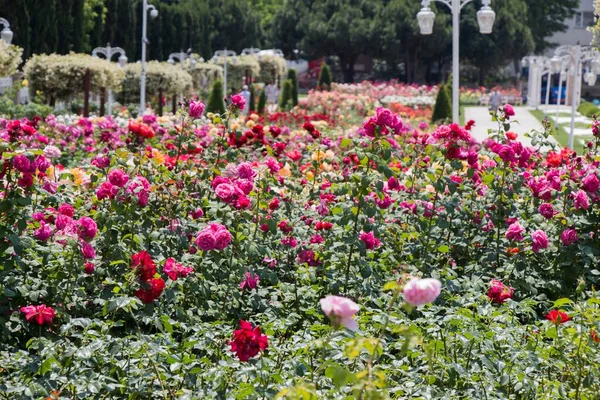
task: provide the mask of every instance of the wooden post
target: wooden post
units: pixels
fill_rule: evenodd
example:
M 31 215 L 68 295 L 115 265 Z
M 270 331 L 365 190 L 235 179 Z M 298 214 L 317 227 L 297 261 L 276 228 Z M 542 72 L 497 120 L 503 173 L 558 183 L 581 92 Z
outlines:
M 90 70 L 86 70 L 86 72 L 83 78 L 84 103 L 83 116 L 87 118 L 88 116 L 89 118 L 89 101 L 91 82 L 91 75 Z
M 177 95 L 173 95 L 172 100 L 172 111 L 173 115 L 175 115 L 177 111 Z
M 100 97 L 100 107 L 99 114 L 100 116 L 104 116 L 105 114 L 105 110 L 106 92 L 106 88 L 101 88 Z

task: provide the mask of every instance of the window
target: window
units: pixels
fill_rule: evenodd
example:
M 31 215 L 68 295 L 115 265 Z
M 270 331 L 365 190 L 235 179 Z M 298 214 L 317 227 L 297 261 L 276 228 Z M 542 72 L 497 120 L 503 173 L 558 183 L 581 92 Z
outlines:
M 594 13 L 590 11 L 580 11 L 575 14 L 575 28 L 584 29 L 588 27 L 593 25 L 595 21 Z

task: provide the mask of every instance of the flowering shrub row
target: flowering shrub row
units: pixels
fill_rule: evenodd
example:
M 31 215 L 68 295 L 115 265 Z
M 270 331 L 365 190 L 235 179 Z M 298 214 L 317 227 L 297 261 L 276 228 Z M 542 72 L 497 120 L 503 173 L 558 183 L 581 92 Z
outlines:
M 356 128 L 335 128 L 307 117 L 288 127 L 253 116 L 238 117 L 244 97 L 234 96 L 226 114 L 203 117 L 204 105 L 192 101 L 172 119 L 146 115 L 137 120 L 90 119 L 0 120 L 2 163 L 0 195 L 0 343 L 0 390 L 9 397 L 94 398 L 402 398 L 593 398 L 598 393 L 600 306 L 593 288 L 598 279 L 600 195 L 599 140 L 583 156 L 564 149 L 542 153 L 537 149 L 548 146 L 547 133 L 533 133 L 533 147 L 525 147 L 510 128 L 516 116 L 509 105 L 497 117 L 502 134 L 481 144 L 472 139 L 468 126 L 416 127 L 385 108 L 376 108 Z

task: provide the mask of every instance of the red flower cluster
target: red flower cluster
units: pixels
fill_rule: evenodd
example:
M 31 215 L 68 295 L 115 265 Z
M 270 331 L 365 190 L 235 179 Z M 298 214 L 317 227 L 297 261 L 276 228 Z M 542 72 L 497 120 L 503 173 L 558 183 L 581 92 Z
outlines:
M 156 273 L 156 266 L 148 252 L 144 250 L 136 254 L 132 255 L 132 262 L 131 266 L 135 269 L 142 287 L 135 292 L 135 296 L 147 304 L 151 303 L 161 295 L 165 287 L 165 283 L 163 279 L 159 277 L 155 277 Z
M 316 139 L 320 137 L 320 133 L 314 126 L 310 121 L 306 121 L 303 125 L 303 129 L 304 129 L 314 138 L 312 139 Z
M 240 361 L 246 362 L 251 358 L 257 355 L 261 350 L 265 350 L 268 346 L 268 340 L 267 336 L 262 334 L 260 327 L 257 326 L 253 328 L 251 323 L 240 319 L 240 329 L 234 331 L 233 339 L 230 343 L 231 351 L 234 352 Z
M 545 317 L 546 319 L 551 321 L 554 325 L 562 324 L 572 319 L 571 318 L 567 313 L 554 309 L 549 312 Z
M 134 134 L 142 138 L 151 139 L 155 136 L 155 132 L 153 130 L 150 126 L 132 121 L 130 121 L 128 127 L 129 131 Z
M 21 313 L 25 314 L 25 317 L 28 322 L 37 324 L 41 326 L 45 324 L 51 325 L 55 316 L 55 312 L 54 309 L 45 305 L 39 305 L 37 306 L 27 306 L 20 309 Z
M 493 303 L 502 304 L 508 299 L 512 299 L 514 292 L 514 288 L 504 285 L 500 280 L 492 279 L 487 295 Z

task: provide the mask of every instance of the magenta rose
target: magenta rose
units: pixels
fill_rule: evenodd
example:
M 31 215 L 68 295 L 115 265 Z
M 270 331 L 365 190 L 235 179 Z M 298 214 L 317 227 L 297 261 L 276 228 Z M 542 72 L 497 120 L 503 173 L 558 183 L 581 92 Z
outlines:
M 196 243 L 197 247 L 204 251 L 210 251 L 215 249 L 216 239 L 214 233 L 210 230 L 205 229 L 199 233 L 196 239 Z
M 549 242 L 547 236 L 545 232 L 541 230 L 536 230 L 531 235 L 532 239 L 533 251 L 537 253 L 539 250 L 546 249 L 548 246 Z

